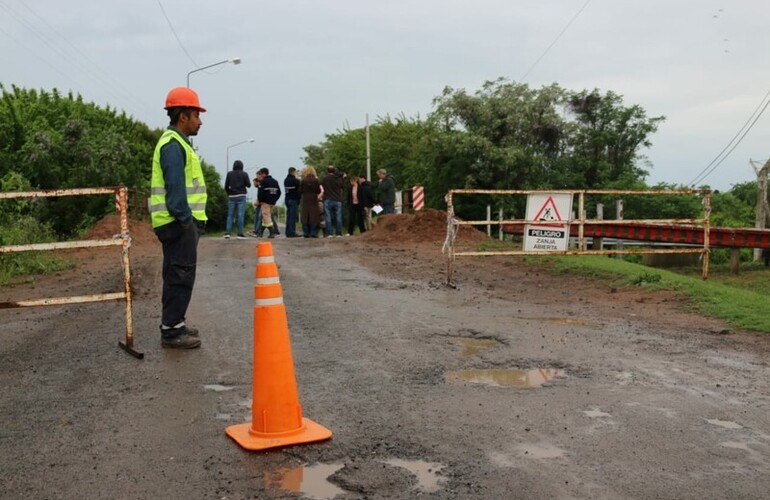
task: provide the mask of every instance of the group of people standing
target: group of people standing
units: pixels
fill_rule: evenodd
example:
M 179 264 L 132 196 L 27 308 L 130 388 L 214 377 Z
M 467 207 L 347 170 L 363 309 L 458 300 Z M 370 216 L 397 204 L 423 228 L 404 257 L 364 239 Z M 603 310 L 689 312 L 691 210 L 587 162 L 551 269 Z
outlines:
M 198 94 L 188 87 L 175 87 L 168 92 L 164 108 L 169 118 L 169 125 L 157 142 L 152 159 L 150 206 L 151 224 L 162 246 L 162 305 L 160 329 L 161 345 L 165 348 L 190 349 L 202 346 L 198 329 L 186 325 L 186 315 L 196 278 L 198 241 L 206 225 L 207 189 L 201 161 L 192 146 L 191 137 L 197 135 L 202 125 L 201 114 L 207 110 L 200 105 Z M 295 168 L 291 168 L 284 184 L 287 212 L 286 236 L 297 237 L 296 225 L 297 215 L 301 215 L 302 237 L 317 237 L 323 213 L 327 236 L 342 234 L 342 199 L 345 194 L 349 213 L 348 233 L 353 235 L 356 225 L 362 233 L 370 227 L 370 210 L 376 210 L 375 200 L 385 214 L 394 213 L 395 185 L 392 178 L 382 169 L 377 172 L 379 179 L 376 201 L 369 183 L 363 175 L 350 178 L 350 189 L 344 189 L 346 176 L 330 166 L 323 180 L 319 180 L 314 168 L 308 165 L 297 179 Z M 229 199 L 225 238 L 231 237 L 233 216 L 237 215 L 237 237 L 244 238 L 243 229 L 247 188 L 250 182 L 239 159 L 225 178 L 225 188 Z M 261 168 L 252 183 L 258 189 L 257 204 L 259 208 L 257 222 L 260 234 L 267 228 L 273 239 L 279 232 L 271 210 L 282 194 L 278 182 L 271 177 L 268 168 Z
M 334 166 L 327 167 L 325 176 L 319 179 L 315 166 L 307 166 L 300 173 L 292 166 L 283 184 L 286 209 L 286 237 L 318 238 L 321 234 L 327 237 L 343 237 L 343 209 L 347 209 L 347 235 L 354 235 L 356 227 L 361 234 L 371 228 L 372 212 L 387 214 L 395 212 L 395 183 L 383 168 L 377 171 L 379 181 L 376 194 L 371 184 L 363 174 L 349 177 Z M 253 236 L 261 237 L 267 228 L 271 239 L 280 234 L 272 210 L 282 192 L 277 181 L 270 176 L 268 168 L 261 168 L 252 183 L 258 190 L 256 205 L 258 209 Z M 243 168 L 242 161 L 236 160 L 225 181 L 225 189 L 228 195 L 228 212 L 224 238 L 230 238 L 234 215 L 237 219 L 237 238 L 245 239 L 243 231 L 246 196 L 249 179 Z M 301 235 L 297 227 L 298 219 L 301 225 Z
M 363 174 L 355 175 L 349 177 L 334 166 L 328 166 L 324 176 L 320 180 L 314 167 L 308 165 L 301 173 L 299 192 L 301 210 L 299 214 L 304 238 L 318 238 L 321 227 L 325 237 L 343 237 L 343 208 L 347 209 L 348 220 L 347 234 L 353 236 L 357 227 L 361 234 L 372 228 L 372 210 L 377 213 L 390 214 L 395 212 L 395 183 L 383 168 L 377 171 L 379 182 L 377 188 L 377 197 L 371 184 Z M 346 189 L 346 179 L 349 184 Z
M 224 239 L 230 239 L 234 215 L 237 221 L 237 239 L 245 239 L 244 230 L 244 224 L 247 187 L 251 184 L 258 189 L 257 199 L 255 205 L 257 210 L 253 236 L 262 236 L 267 229 L 269 234 L 268 238 L 273 238 L 279 234 L 278 226 L 272 211 L 282 193 L 279 184 L 270 174 L 268 168 L 261 168 L 252 182 L 247 173 L 243 171 L 243 164 L 240 160 L 236 160 L 233 165 L 233 169 L 227 174 L 225 181 L 225 190 L 228 196 L 228 211 Z

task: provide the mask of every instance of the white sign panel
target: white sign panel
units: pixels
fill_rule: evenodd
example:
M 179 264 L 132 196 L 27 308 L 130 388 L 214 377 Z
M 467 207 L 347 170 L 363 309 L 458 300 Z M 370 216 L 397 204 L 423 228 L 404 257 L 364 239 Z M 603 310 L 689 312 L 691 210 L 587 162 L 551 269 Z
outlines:
M 527 201 L 526 219 L 537 221 L 539 223 L 525 224 L 523 247 L 524 251 L 567 251 L 569 236 L 569 224 L 557 223 L 547 223 L 551 221 L 564 221 L 569 220 L 572 204 L 572 194 L 554 193 L 533 193 L 528 196 Z

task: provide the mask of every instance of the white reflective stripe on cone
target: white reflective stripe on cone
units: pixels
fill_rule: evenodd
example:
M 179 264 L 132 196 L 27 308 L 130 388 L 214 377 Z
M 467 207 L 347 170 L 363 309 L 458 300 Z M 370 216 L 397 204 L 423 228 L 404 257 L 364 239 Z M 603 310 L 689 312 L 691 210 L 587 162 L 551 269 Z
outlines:
M 278 284 L 280 281 L 279 277 L 275 276 L 277 277 L 257 278 L 256 281 L 256 285 Z
M 274 256 L 259 256 L 257 262 L 258 264 L 263 263 L 271 263 L 275 262 Z
M 283 304 L 283 300 L 282 296 L 277 298 L 265 299 L 255 299 L 255 306 L 262 306 L 279 305 Z

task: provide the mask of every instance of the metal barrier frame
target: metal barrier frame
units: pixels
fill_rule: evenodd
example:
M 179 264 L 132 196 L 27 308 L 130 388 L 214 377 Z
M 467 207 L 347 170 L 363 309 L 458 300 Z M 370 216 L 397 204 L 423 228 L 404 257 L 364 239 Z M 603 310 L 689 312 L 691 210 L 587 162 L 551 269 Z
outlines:
M 17 252 L 104 247 L 122 245 L 122 263 L 124 290 L 120 292 L 79 296 L 55 297 L 0 303 L 0 309 L 95 302 L 125 299 L 126 303 L 125 317 L 126 323 L 126 334 L 125 341 L 119 341 L 119 347 L 138 359 L 143 359 L 144 354 L 133 347 L 132 297 L 129 253 L 130 239 L 127 216 L 128 200 L 126 187 L 105 187 L 25 192 L 6 192 L 0 193 L 0 199 L 36 198 L 111 194 L 115 195 L 120 214 L 120 233 L 109 240 L 87 240 L 19 245 L 0 246 L 0 254 Z
M 711 199 L 711 191 L 703 189 L 657 190 L 496 190 L 471 189 L 454 189 L 448 191 L 445 198 L 447 203 L 447 236 L 442 250 L 447 256 L 447 285 L 454 287 L 454 261 L 456 256 L 544 255 L 592 255 L 647 254 L 688 254 L 695 253 L 702 254 L 702 278 L 707 280 L 709 265 L 709 246 Z M 578 250 L 556 251 L 496 251 L 484 252 L 480 251 L 456 252 L 454 248 L 454 240 L 460 225 L 468 225 L 536 224 L 540 221 L 522 219 L 502 220 L 480 220 L 460 221 L 455 216 L 453 197 L 460 194 L 527 195 L 535 193 L 578 195 L 578 218 L 570 220 L 555 220 L 548 223 L 565 225 L 578 224 Z M 671 224 L 680 223 L 702 226 L 704 231 L 703 248 L 638 249 L 634 250 L 584 250 L 586 243 L 584 235 L 584 228 L 586 224 L 596 225 L 621 223 L 654 224 L 667 223 Z M 584 206 L 586 194 L 591 195 L 703 195 L 704 217 L 700 219 L 586 219 Z

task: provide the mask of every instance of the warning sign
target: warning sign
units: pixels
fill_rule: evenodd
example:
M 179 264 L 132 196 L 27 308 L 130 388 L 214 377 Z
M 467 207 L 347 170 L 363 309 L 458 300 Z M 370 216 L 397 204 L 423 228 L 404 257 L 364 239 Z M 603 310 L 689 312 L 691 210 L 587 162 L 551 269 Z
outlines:
M 569 238 L 569 223 L 562 222 L 569 220 L 572 204 L 572 194 L 554 193 L 533 193 L 528 196 L 526 219 L 539 222 L 525 225 L 523 251 L 566 251 Z

